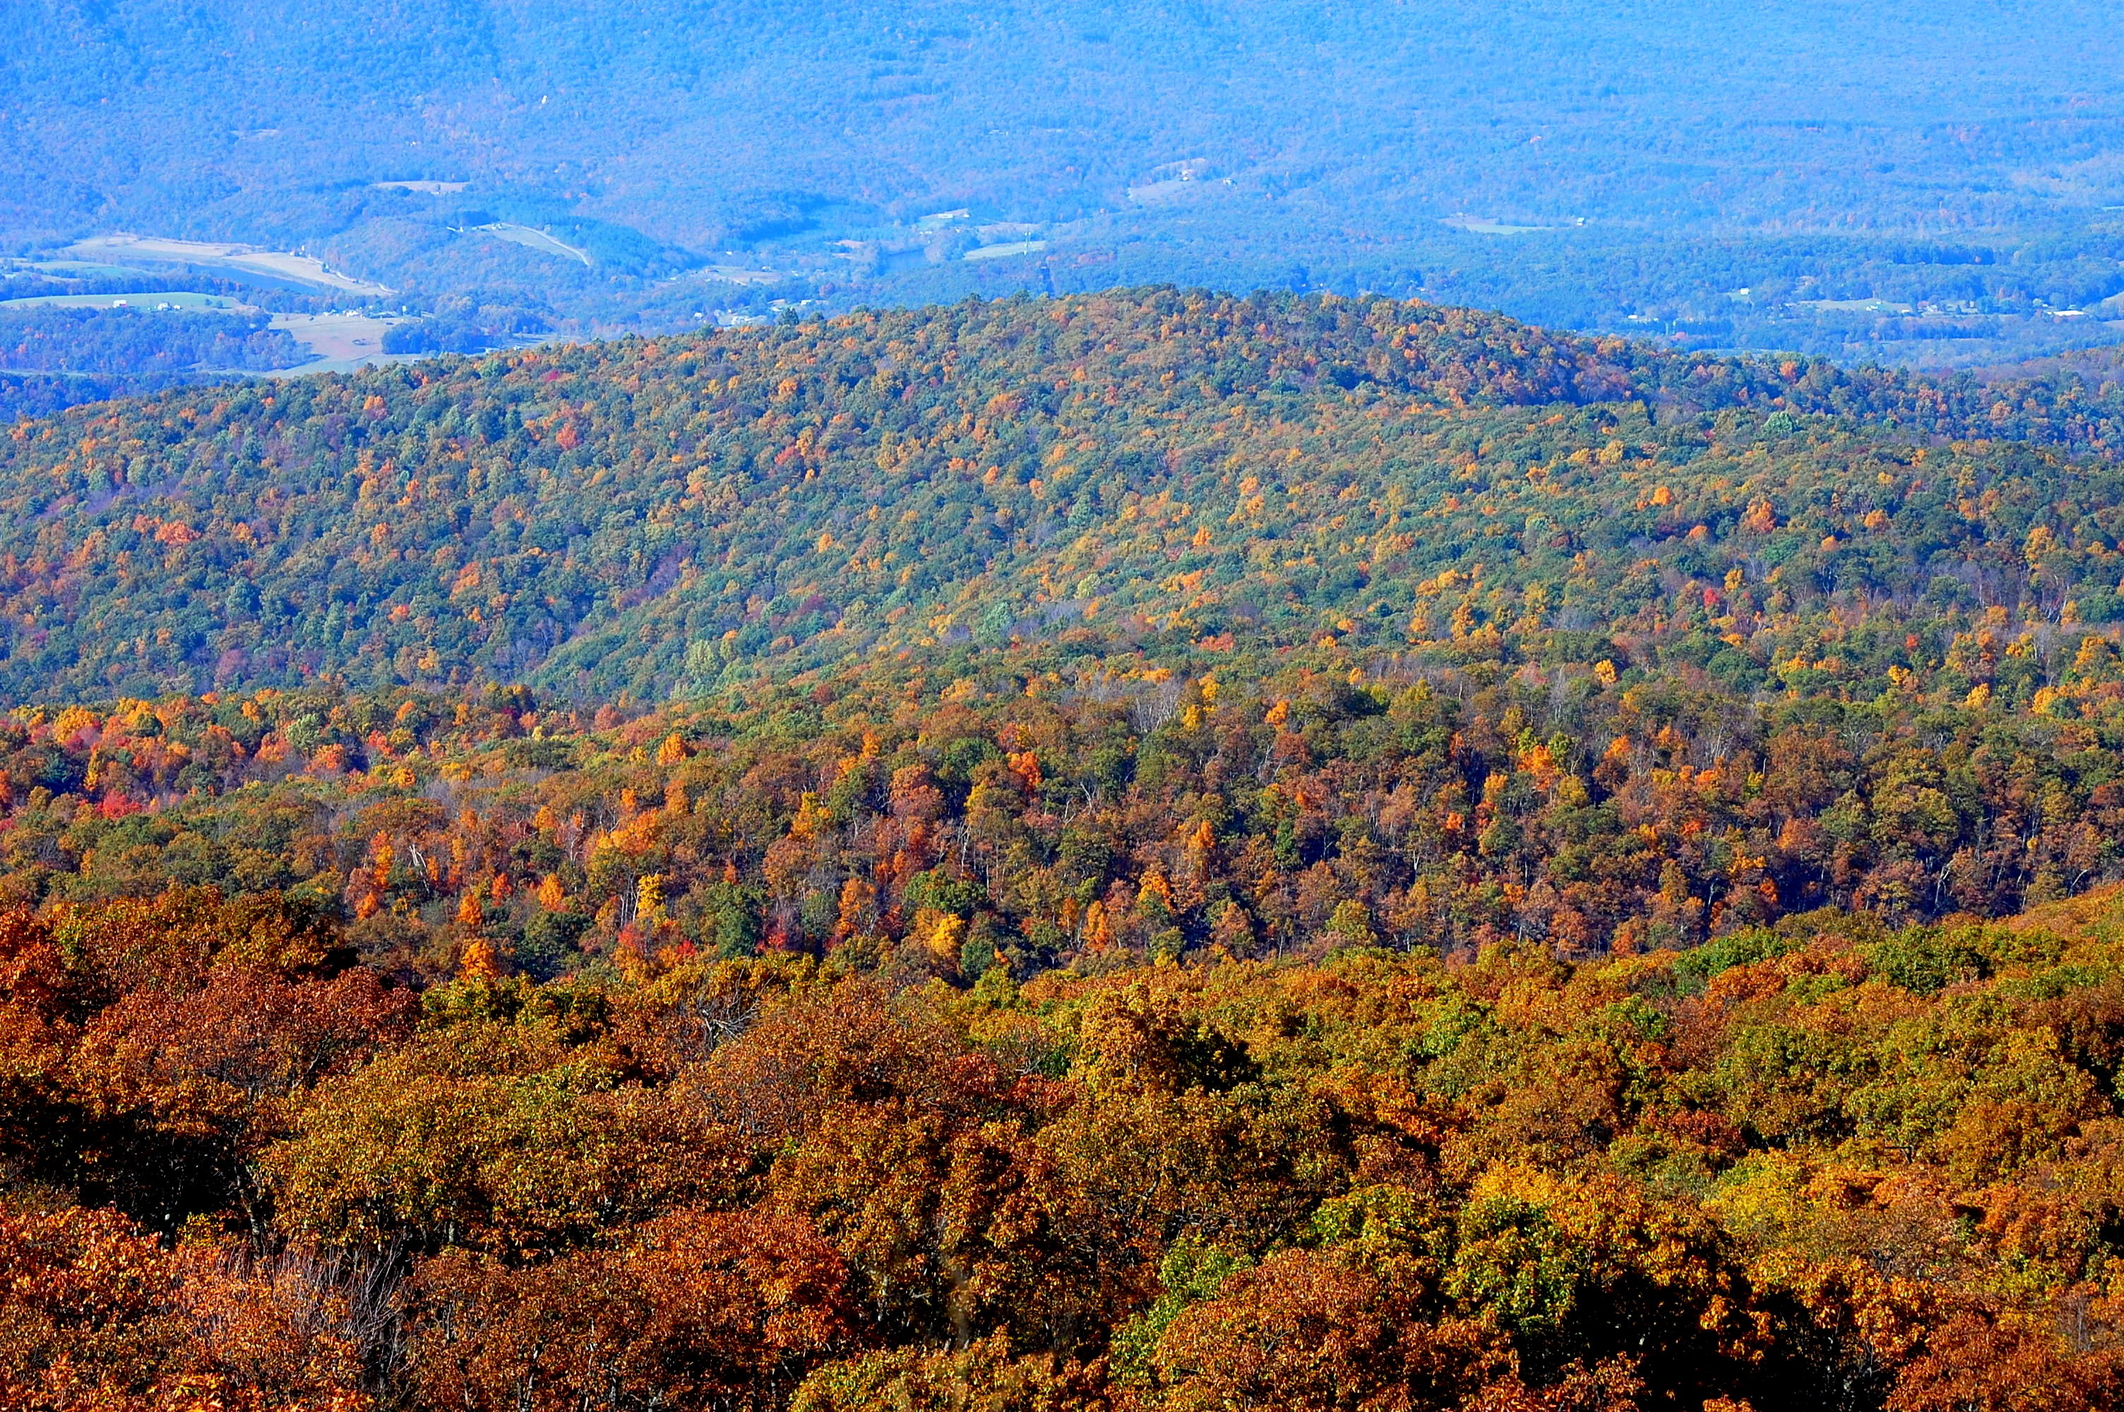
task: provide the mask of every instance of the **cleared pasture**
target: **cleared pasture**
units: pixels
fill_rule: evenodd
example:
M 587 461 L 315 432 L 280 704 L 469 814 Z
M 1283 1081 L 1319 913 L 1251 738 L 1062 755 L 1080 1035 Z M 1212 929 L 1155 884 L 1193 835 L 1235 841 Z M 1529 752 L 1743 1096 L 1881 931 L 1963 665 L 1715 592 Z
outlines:
M 316 361 L 354 366 L 383 354 L 383 337 L 391 321 L 365 315 L 341 313 L 321 314 L 288 314 L 275 315 L 270 327 L 286 331 Z M 301 366 L 304 372 L 317 370 L 313 363 Z
M 0 308 L 22 309 L 40 307 L 107 309 L 129 308 L 146 312 L 239 311 L 249 307 L 225 296 L 188 291 L 148 291 L 142 292 L 31 296 L 0 301 Z
M 1001 259 L 1037 253 L 1047 249 L 1047 242 L 1043 240 L 1027 240 L 983 246 L 967 252 L 963 258 L 968 261 L 983 261 Z
M 482 233 L 561 258 L 577 260 L 587 267 L 594 264 L 588 251 L 567 244 L 541 230 L 510 223 L 491 223 L 472 228 Z
M 239 244 L 189 241 L 115 233 L 78 242 L 66 250 L 69 255 L 120 262 L 179 263 L 244 271 L 342 291 L 368 295 L 388 295 L 396 291 L 379 283 L 357 279 L 330 269 L 318 258 L 293 253 L 269 251 Z

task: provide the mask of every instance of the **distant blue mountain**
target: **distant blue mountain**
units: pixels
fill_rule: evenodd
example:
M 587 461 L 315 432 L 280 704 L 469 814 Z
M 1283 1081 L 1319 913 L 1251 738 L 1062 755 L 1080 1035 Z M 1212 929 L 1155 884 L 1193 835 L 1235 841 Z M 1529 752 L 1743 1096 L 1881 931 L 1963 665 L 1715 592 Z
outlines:
M 530 6 L 493 0 L 13 0 L 1 8 L 0 236 L 24 254 L 115 229 L 309 251 L 423 301 L 459 296 L 578 329 L 669 327 L 775 301 L 887 302 L 1152 280 L 1378 290 L 1494 305 L 1537 320 L 1668 336 L 1698 346 L 1793 346 L 1852 358 L 1941 363 L 2104 341 L 2102 299 L 2124 292 L 2124 241 L 2108 208 L 2123 206 L 2124 68 L 2098 63 L 2115 11 L 2090 0 L 1942 0 L 1924 5 L 1555 0 L 1293 3 L 1289 0 L 849 4 L 587 0 Z M 495 236 L 497 221 L 549 232 L 560 247 Z

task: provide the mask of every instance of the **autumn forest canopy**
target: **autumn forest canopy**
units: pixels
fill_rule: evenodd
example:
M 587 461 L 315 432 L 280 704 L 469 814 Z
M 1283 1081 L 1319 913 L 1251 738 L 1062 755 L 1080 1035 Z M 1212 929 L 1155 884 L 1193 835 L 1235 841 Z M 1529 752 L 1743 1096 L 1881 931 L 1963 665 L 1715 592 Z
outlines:
M 51 1409 L 1002 1409 L 1357 1412 L 2074 1412 L 2124 1397 L 2124 389 L 2085 370 L 1989 382 L 1695 353 L 1390 298 L 1145 289 L 857 312 L 757 328 L 480 354 L 294 381 L 186 387 L 15 423 L 0 448 L 0 1403 Z

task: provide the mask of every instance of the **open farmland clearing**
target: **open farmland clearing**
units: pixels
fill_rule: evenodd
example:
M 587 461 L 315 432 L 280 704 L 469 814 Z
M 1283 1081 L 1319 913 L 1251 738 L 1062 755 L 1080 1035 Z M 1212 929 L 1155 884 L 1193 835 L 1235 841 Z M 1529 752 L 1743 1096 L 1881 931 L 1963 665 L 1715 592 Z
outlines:
M 587 267 L 594 262 L 586 250 L 567 244 L 541 230 L 509 223 L 490 223 L 474 227 L 478 231 L 546 254 L 579 261 Z
M 108 309 L 128 308 L 146 312 L 196 312 L 200 311 L 245 312 L 251 307 L 227 296 L 188 291 L 146 291 L 117 294 L 107 293 L 33 296 L 0 301 L 0 308 L 23 309 L 42 307 Z
M 296 253 L 269 251 L 241 244 L 197 242 L 116 233 L 75 243 L 66 254 L 115 262 L 177 263 L 222 268 L 365 295 L 386 295 L 396 292 L 390 287 L 334 271 L 317 258 Z
M 306 314 L 276 314 L 270 326 L 287 332 L 316 360 L 292 370 L 305 373 L 351 369 L 383 357 L 383 338 L 392 321 L 367 315 L 346 313 Z
M 985 261 L 1039 253 L 1048 248 L 1045 240 L 1027 240 L 983 246 L 967 252 L 963 258 L 969 261 Z

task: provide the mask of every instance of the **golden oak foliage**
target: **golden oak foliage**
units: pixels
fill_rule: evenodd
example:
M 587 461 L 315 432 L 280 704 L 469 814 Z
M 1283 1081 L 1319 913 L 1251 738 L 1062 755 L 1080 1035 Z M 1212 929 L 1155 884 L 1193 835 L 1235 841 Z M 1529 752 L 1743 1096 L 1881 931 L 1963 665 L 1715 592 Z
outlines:
M 0 1212 L 0 1399 L 23 1412 L 264 1412 L 369 1412 L 376 1404 L 362 1385 L 361 1349 L 351 1330 L 358 1324 L 341 1271 L 297 1256 L 266 1262 L 245 1260 L 208 1244 L 171 1251 L 134 1233 L 112 1213 L 78 1209 L 51 1211 L 15 1208 Z
M 422 1249 L 468 1248 L 517 1257 L 578 1243 L 606 1225 L 699 1195 L 720 1196 L 735 1159 L 731 1141 L 697 1109 L 628 1079 L 616 1046 L 569 1046 L 550 1018 L 524 1023 L 477 1019 L 430 1030 L 335 1086 L 306 1109 L 295 1132 L 261 1163 L 287 1228 L 321 1240 L 377 1248 L 404 1241 Z
M 547 982 L 469 975 L 414 990 L 351 960 L 330 921 L 298 906 L 175 892 L 153 902 L 0 916 L 0 1398 L 26 1408 L 772 1409 L 1298 1409 L 1302 1412 L 1813 1412 L 2094 1412 L 2124 1393 L 2124 1118 L 2118 1114 L 2124 906 L 2113 894 L 2035 912 L 2013 924 L 1890 929 L 1857 914 L 1727 934 L 1700 949 L 1573 963 L 1521 942 L 1460 961 L 1363 947 L 1311 961 L 1188 961 L 946 981 L 800 956 L 711 961 L 678 953 Z
M 677 1406 L 754 1410 L 780 1408 L 808 1368 L 859 1342 L 841 1257 L 803 1222 L 783 1217 L 683 1210 L 636 1226 L 618 1247 L 571 1254 L 531 1268 L 513 1268 L 456 1251 L 426 1262 L 407 1297 L 417 1335 L 411 1354 L 415 1395 L 423 1405 L 508 1412 L 568 1412 L 586 1406 Z
M 1273 1256 L 1256 1269 L 1228 1278 L 1216 1296 L 1183 1312 L 1160 1340 L 1154 1362 L 1166 1405 L 1180 1412 L 1202 1412 L 1235 1406 L 1277 1406 L 1299 1412 L 1409 1412 L 1410 1408 L 1455 1407 L 1510 1370 L 1506 1342 L 1493 1326 L 1467 1320 L 1425 1321 L 1420 1306 L 1365 1272 L 1300 1249 Z
M 887 1350 L 819 1369 L 799 1388 L 790 1412 L 985 1412 L 1108 1412 L 1111 1404 L 1102 1366 L 1064 1359 L 1050 1353 L 1012 1357 L 1009 1340 L 999 1334 L 961 1348 Z

